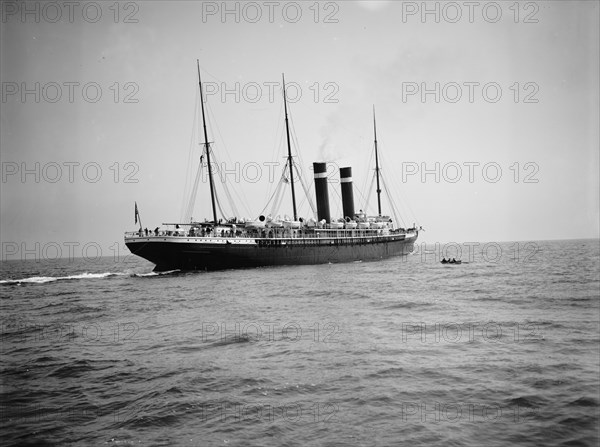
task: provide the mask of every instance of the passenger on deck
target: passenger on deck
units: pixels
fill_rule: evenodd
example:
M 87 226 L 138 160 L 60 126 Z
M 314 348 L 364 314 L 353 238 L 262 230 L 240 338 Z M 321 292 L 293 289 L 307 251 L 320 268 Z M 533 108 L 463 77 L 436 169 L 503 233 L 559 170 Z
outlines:
M 159 227 L 156 227 L 154 231 L 155 235 L 158 236 L 159 234 Z

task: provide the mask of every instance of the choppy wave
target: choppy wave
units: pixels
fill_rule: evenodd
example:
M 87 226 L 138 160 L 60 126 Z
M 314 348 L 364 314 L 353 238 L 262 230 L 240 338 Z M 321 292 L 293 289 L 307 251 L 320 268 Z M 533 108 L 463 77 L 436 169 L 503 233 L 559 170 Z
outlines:
M 541 242 L 539 265 L 525 262 L 473 263 L 452 269 L 416 258 L 324 266 L 284 267 L 201 273 L 153 272 L 145 261 L 117 267 L 111 257 L 95 265 L 71 263 L 62 266 L 33 263 L 9 264 L 0 284 L 13 284 L 0 291 L 11 299 L 0 299 L 0 353 L 3 357 L 4 388 L 0 393 L 0 413 L 8 423 L 0 427 L 1 445 L 283 445 L 396 445 L 400 439 L 414 447 L 446 444 L 473 447 L 484 445 L 557 446 L 598 444 L 598 309 L 598 242 L 591 241 L 584 250 L 572 243 Z M 578 272 L 579 284 L 550 281 L 560 270 Z

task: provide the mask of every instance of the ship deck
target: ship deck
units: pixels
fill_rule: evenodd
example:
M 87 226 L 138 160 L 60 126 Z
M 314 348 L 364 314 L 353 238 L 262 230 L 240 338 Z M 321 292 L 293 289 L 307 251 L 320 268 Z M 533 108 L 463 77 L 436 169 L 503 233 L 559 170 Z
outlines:
M 417 231 L 410 230 L 364 229 L 318 229 L 314 230 L 278 229 L 272 229 L 268 231 L 246 231 L 240 235 L 232 231 L 223 231 L 219 236 L 200 236 L 194 232 L 181 230 L 153 232 L 146 233 L 142 231 L 125 233 L 125 242 L 160 242 L 183 243 L 217 244 L 256 245 L 320 245 L 373 243 L 379 241 L 395 241 L 416 237 Z

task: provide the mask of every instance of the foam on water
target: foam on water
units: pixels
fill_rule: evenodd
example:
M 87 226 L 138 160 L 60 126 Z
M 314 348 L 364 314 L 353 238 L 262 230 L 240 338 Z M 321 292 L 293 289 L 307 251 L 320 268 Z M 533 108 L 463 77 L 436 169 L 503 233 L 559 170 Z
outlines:
M 177 269 L 174 270 L 165 271 L 159 272 L 154 272 L 154 271 L 146 273 L 136 273 L 131 276 L 140 277 L 148 277 L 157 276 L 168 275 L 179 272 L 181 271 Z
M 128 273 L 118 272 L 90 273 L 86 272 L 80 274 L 58 277 L 36 276 L 27 278 L 10 280 L 0 280 L 0 284 L 17 284 L 26 283 L 41 284 L 58 281 L 93 279 L 100 279 L 115 276 L 124 276 Z
M 100 279 L 121 276 L 144 277 L 149 277 L 167 275 L 179 272 L 179 270 L 169 270 L 171 271 L 142 273 L 120 272 L 114 272 L 92 273 L 87 272 L 79 274 L 55 277 L 47 276 L 37 276 L 19 279 L 0 280 L 0 284 L 10 285 L 13 284 L 42 284 L 59 281 L 77 280 L 96 279 Z

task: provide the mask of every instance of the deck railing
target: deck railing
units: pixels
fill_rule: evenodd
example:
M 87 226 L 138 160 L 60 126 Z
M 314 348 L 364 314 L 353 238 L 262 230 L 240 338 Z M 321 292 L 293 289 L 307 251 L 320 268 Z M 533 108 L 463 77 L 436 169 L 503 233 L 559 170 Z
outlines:
M 362 238 L 383 237 L 390 236 L 409 235 L 416 232 L 416 229 L 401 230 L 401 229 L 392 230 L 376 229 L 320 229 L 312 230 L 293 229 L 245 230 L 235 230 L 237 231 L 226 230 L 212 234 L 215 232 L 190 231 L 180 230 L 170 230 L 125 232 L 125 238 L 160 238 L 169 237 L 194 238 L 213 239 L 217 238 L 222 239 L 238 239 L 242 238 L 249 239 L 277 240 L 286 239 L 319 239 Z

